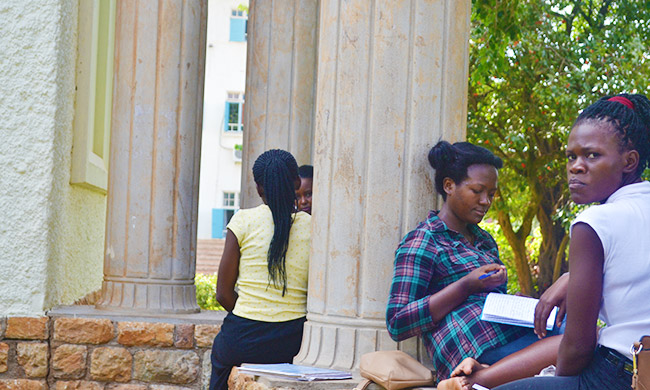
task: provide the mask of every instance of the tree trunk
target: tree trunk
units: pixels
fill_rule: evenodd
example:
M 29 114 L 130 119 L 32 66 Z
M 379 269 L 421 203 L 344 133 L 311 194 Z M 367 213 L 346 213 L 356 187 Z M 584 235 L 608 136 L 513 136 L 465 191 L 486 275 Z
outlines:
M 498 220 L 505 237 L 513 250 L 515 266 L 520 287 L 522 293 L 531 296 L 535 296 L 535 292 L 531 275 L 525 243 L 526 238 L 529 234 L 532 223 L 532 218 L 525 219 L 520 228 L 515 232 L 510 221 L 510 215 L 502 210 L 498 210 Z
M 538 264 L 539 274 L 537 280 L 538 293 L 542 294 L 554 281 L 554 275 L 556 272 L 556 263 L 559 259 L 559 267 L 562 268 L 565 261 L 564 250 L 561 251 L 563 241 L 566 235 L 565 229 L 562 225 L 561 221 L 552 217 L 560 205 L 563 201 L 561 187 L 561 183 L 552 187 L 540 186 L 537 191 L 540 195 L 540 202 L 537 214 L 537 218 L 540 224 L 542 239 L 538 257 Z

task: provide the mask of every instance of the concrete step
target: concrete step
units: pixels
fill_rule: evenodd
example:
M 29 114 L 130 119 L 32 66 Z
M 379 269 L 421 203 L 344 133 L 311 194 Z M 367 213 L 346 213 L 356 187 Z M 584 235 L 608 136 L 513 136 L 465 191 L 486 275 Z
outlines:
M 197 239 L 196 273 L 209 274 L 217 273 L 221 257 L 222 256 L 225 243 L 225 239 Z

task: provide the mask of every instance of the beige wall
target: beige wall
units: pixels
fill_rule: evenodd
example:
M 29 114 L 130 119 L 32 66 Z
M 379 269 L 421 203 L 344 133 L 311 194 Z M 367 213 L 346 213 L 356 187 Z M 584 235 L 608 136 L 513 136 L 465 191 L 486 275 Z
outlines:
M 75 73 L 78 2 L 73 0 L 3 0 L 0 16 L 0 124 L 0 265 L 0 315 L 36 315 L 58 303 L 69 303 L 100 287 L 102 275 L 102 259 L 105 216 L 105 195 L 70 184 L 70 173 L 75 95 Z

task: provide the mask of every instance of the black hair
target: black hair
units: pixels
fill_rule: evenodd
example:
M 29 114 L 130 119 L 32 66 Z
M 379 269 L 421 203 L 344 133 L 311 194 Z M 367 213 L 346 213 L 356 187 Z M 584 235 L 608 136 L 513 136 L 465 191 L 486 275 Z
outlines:
M 443 187 L 443 180 L 448 177 L 458 184 L 467 178 L 468 167 L 475 164 L 487 164 L 499 169 L 503 166 L 502 160 L 487 149 L 467 142 L 456 142 L 453 145 L 446 141 L 439 141 L 435 146 L 431 148 L 428 154 L 428 159 L 430 164 L 435 170 L 435 187 L 437 192 L 446 200 L 446 194 Z
M 637 94 L 624 94 L 615 95 L 629 100 L 633 105 L 633 109 L 618 101 L 610 101 L 611 96 L 605 96 L 600 99 L 582 111 L 574 123 L 574 127 L 589 120 L 602 121 L 609 123 L 619 135 L 622 150 L 636 150 L 639 154 L 639 164 L 637 168 L 636 175 L 640 176 L 644 170 L 649 165 L 650 153 L 650 102 L 645 95 Z
M 313 166 L 311 165 L 303 165 L 298 168 L 298 173 L 300 177 L 300 178 L 311 179 L 313 178 Z
M 265 199 L 272 213 L 274 226 L 273 236 L 269 248 L 267 258 L 269 277 L 269 282 L 273 282 L 276 287 L 281 283 L 283 287 L 283 297 L 287 287 L 287 279 L 285 263 L 286 254 L 288 247 L 290 230 L 293 222 L 296 198 L 295 193 L 295 183 L 299 180 L 297 163 L 295 159 L 289 152 L 278 149 L 273 149 L 265 152 L 257 158 L 252 169 L 255 182 L 263 188 Z

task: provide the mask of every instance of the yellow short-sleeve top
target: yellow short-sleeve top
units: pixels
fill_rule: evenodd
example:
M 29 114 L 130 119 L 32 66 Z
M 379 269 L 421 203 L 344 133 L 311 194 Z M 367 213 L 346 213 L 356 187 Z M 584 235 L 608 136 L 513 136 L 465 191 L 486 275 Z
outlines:
M 311 228 L 311 216 L 304 212 L 296 213 L 290 232 L 288 247 L 285 262 L 287 281 L 287 290 L 282 297 L 282 285 L 276 286 L 270 281 L 267 264 L 267 256 L 274 229 L 272 214 L 270 209 L 266 204 L 254 208 L 239 210 L 231 219 L 227 227 L 237 238 L 240 250 L 239 273 L 236 285 L 238 289 L 238 297 L 233 311 L 235 315 L 253 320 L 269 322 L 282 322 L 304 317 L 306 313 L 306 306 Z

